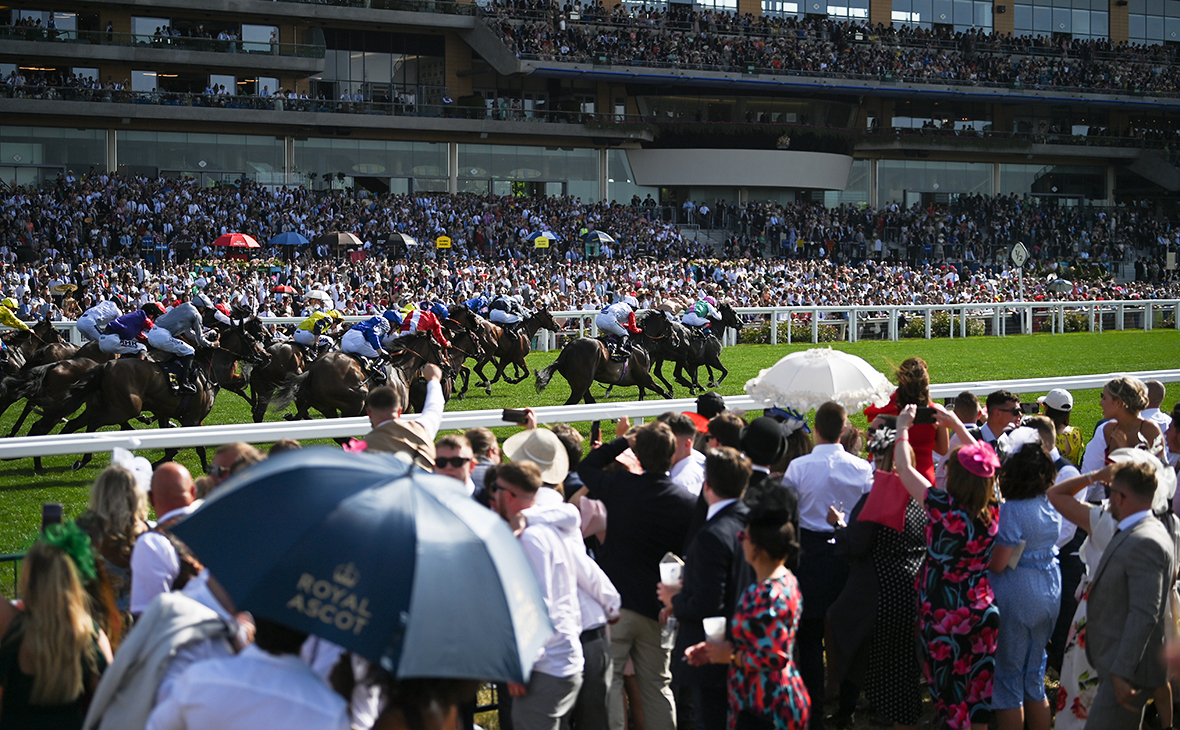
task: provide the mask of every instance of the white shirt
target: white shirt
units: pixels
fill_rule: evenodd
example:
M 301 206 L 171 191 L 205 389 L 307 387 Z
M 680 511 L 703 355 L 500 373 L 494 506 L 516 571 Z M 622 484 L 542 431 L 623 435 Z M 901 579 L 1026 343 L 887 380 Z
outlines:
M 700 496 L 705 478 L 704 470 L 705 454 L 693 448 L 687 456 L 672 466 L 669 475 L 672 482 L 686 490 L 694 496 Z
M 130 560 L 130 567 L 132 574 L 129 610 L 134 616 L 142 613 L 155 595 L 172 591 L 172 585 L 180 571 L 179 558 L 170 541 L 164 535 L 150 531 L 140 535 L 133 548 Z M 166 521 L 176 516 L 189 514 L 199 506 L 196 502 L 185 507 L 171 511 L 160 517 L 160 522 Z
M 146 730 L 175 730 L 213 728 L 220 730 L 285 730 L 296 727 L 306 730 L 349 730 L 350 724 L 345 703 L 302 659 L 294 655 L 274 656 L 251 644 L 235 657 L 205 661 L 192 666 L 178 681 L 171 696 L 154 709 L 147 722 Z
M 1076 533 L 1077 527 L 1074 523 L 1064 518 L 1061 522 L 1059 538 L 1056 544 L 1058 548 L 1062 548 L 1073 539 Z M 1071 464 L 1066 463 L 1058 472 L 1054 483 L 1059 483 L 1066 480 L 1080 475 L 1080 470 Z M 1049 458 L 1056 463 L 1061 457 L 1059 450 L 1055 447 L 1049 452 Z
M 1133 513 L 1134 514 L 1129 515 L 1118 522 L 1118 531 L 1126 530 L 1135 525 L 1152 514 L 1151 510 L 1149 509 Z
M 576 509 L 570 506 L 570 511 L 560 510 L 561 504 L 540 509 L 532 508 L 523 512 L 530 523 L 520 536 L 520 543 L 532 568 L 549 614 L 554 630 L 533 670 L 554 677 L 569 677 L 584 671 L 584 656 L 580 640 L 582 617 L 577 593 L 578 583 L 574 552 L 566 541 L 564 533 L 573 530 L 580 542 L 580 518 Z
M 723 499 L 708 506 L 706 521 L 710 521 L 719 512 L 729 505 L 737 501 L 737 499 Z
M 800 527 L 805 530 L 830 533 L 834 531 L 834 527 L 826 522 L 829 506 L 843 504 L 845 509 L 850 509 L 872 487 L 874 467 L 871 462 L 848 453 L 838 444 L 818 444 L 810 454 L 797 458 L 790 463 L 783 479 L 783 485 L 795 492 L 799 499 Z

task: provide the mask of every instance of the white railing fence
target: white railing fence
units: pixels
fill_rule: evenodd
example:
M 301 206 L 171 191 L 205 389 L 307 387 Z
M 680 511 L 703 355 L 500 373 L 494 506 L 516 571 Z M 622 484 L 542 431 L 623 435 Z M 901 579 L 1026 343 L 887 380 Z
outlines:
M 359 437 L 371 430 L 367 417 L 291 421 L 254 423 L 57 435 L 0 439 L 0 459 L 106 452 L 118 447 L 132 450 L 172 448 L 211 447 L 234 442 L 268 443 L 287 438 L 302 440 Z M 695 411 L 695 398 L 668 400 L 655 399 L 638 402 L 611 402 L 562 406 L 542 406 L 534 409 L 539 423 L 574 422 L 615 419 L 625 415 L 633 419 L 653 416 L 669 411 Z M 931 386 L 931 397 L 937 399 L 953 397 L 966 389 L 981 396 L 998 389 L 1027 394 L 1046 392 L 1055 387 L 1074 391 L 1100 388 L 1117 374 L 1108 373 L 1078 376 L 937 384 Z M 444 412 L 442 420 L 442 430 L 516 425 L 502 420 L 502 409 Z M 1180 382 L 1180 369 L 1129 373 L 1143 379 L 1154 379 L 1163 382 Z M 751 411 L 763 408 L 747 395 L 725 396 L 727 408 Z M 513 406 L 524 406 L 528 403 L 504 403 Z

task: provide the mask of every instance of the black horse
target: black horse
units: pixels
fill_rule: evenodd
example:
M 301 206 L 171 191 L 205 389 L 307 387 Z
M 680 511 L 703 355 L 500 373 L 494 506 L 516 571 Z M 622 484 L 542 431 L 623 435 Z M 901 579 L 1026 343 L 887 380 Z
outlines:
M 664 398 L 671 398 L 671 394 L 663 389 L 652 377 L 650 371 L 651 358 L 642 346 L 634 344 L 627 360 L 623 362 L 612 362 L 605 344 L 599 339 L 582 337 L 569 342 L 562 350 L 554 363 L 536 372 L 536 390 L 542 392 L 551 379 L 554 372 L 558 372 L 570 383 L 571 393 L 565 404 L 570 405 L 582 400 L 587 403 L 596 402 L 590 392 L 591 385 L 596 381 L 610 385 L 635 386 L 639 387 L 639 401 L 644 399 L 646 390 L 650 389 Z

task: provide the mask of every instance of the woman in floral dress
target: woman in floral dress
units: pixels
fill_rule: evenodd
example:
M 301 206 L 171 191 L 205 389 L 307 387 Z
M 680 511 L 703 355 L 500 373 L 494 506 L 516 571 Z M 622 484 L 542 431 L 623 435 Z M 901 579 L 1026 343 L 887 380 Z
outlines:
M 926 530 L 927 556 L 917 582 L 919 597 L 918 612 L 929 687 L 940 721 L 950 728 L 984 730 L 990 717 L 994 658 L 999 618 L 988 576 L 988 567 L 998 527 L 998 502 L 995 487 L 995 473 L 1000 463 L 990 445 L 976 441 L 955 416 L 935 404 L 936 425 L 953 429 L 963 445 L 948 455 L 946 490 L 935 489 L 925 475 L 915 469 L 907 442 L 916 409 L 913 405 L 904 408 L 898 418 L 898 434 L 894 456 L 898 475 L 912 498 L 925 505 L 929 520 Z
M 771 495 L 750 513 L 746 530 L 739 533 L 746 560 L 753 567 L 757 580 L 743 592 L 730 625 L 731 641 L 702 642 L 687 649 L 686 656 L 690 664 L 698 666 L 709 663 L 728 664 L 729 730 L 804 730 L 808 727 L 810 704 L 808 693 L 793 660 L 794 641 L 801 613 L 801 597 L 795 577 L 784 563 L 798 557 L 799 547 L 786 503 Z

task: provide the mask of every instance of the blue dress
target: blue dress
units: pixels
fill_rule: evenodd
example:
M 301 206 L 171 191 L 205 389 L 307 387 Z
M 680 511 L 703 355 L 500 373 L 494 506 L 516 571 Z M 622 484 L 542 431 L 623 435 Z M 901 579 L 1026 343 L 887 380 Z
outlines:
M 1060 605 L 1061 582 L 1056 546 L 1061 524 L 1060 514 L 1052 507 L 1045 494 L 1030 499 L 1006 501 L 1001 507 L 996 545 L 1014 547 L 1024 540 L 1024 548 L 1016 568 L 1006 569 L 992 578 L 992 586 L 1000 612 L 1000 628 L 995 656 L 996 668 L 993 691 L 993 709 L 1007 709 L 1021 707 L 1026 699 L 1036 701 L 1045 699 L 1044 685 L 1047 657 L 1045 649 L 1055 624 Z

